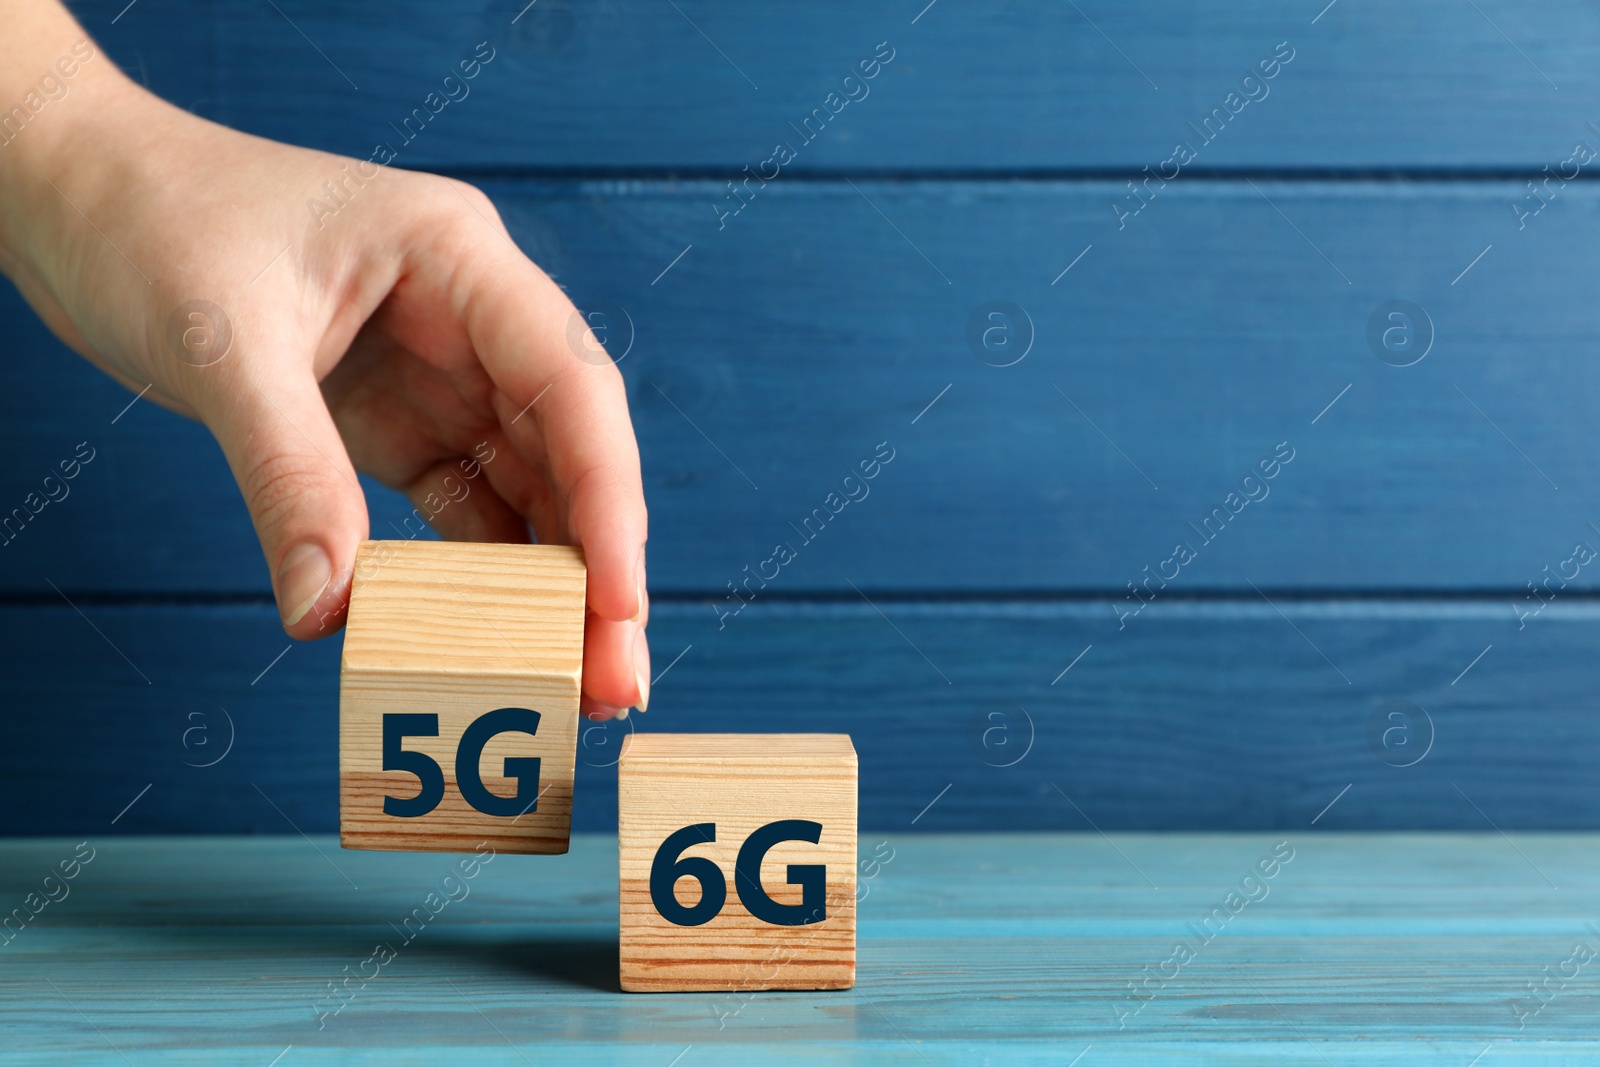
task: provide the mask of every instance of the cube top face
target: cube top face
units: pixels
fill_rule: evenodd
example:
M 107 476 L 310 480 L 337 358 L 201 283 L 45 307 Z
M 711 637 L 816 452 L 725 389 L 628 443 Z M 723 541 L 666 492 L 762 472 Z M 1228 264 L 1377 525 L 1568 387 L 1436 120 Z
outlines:
M 624 739 L 621 758 L 638 763 L 649 761 L 681 761 L 744 764 L 763 766 L 775 764 L 802 764 L 808 766 L 857 767 L 857 756 L 848 734 L 640 734 L 634 733 Z
M 579 551 L 555 546 L 456 544 L 432 542 L 365 542 L 358 552 L 340 681 L 340 844 L 348 848 L 412 851 L 555 853 L 567 852 L 581 683 L 586 572 Z
M 482 544 L 423 541 L 367 541 L 360 546 L 356 561 L 342 663 L 344 668 L 454 673 L 528 674 L 580 684 L 587 570 L 580 550 L 566 546 Z
M 850 988 L 854 983 L 855 947 L 857 760 L 848 735 L 633 734 L 625 743 L 619 763 L 619 828 L 621 984 L 625 991 L 648 992 Z

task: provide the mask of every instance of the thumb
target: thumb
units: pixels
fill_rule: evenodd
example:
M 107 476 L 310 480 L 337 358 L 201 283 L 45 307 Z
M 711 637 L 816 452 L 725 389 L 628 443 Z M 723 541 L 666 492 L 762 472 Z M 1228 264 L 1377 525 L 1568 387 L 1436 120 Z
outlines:
M 367 536 L 368 518 L 364 497 L 352 465 L 316 381 L 308 372 L 288 372 L 283 380 L 253 381 L 241 374 L 229 402 L 232 408 L 211 422 L 249 509 L 271 575 L 275 596 L 285 631 L 299 640 L 329 635 L 343 626 L 356 547 Z

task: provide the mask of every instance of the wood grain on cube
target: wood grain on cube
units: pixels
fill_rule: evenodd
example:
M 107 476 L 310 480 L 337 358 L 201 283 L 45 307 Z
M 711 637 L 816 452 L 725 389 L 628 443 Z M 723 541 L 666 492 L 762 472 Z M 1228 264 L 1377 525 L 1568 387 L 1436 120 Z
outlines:
M 647 992 L 850 988 L 855 977 L 857 757 L 847 734 L 635 734 L 626 740 L 619 764 L 619 828 L 621 984 L 624 991 Z M 761 864 L 760 887 L 776 904 L 800 905 L 803 886 L 788 883 L 789 864 L 825 866 L 824 918 L 801 926 L 774 925 L 754 917 L 743 903 L 734 870 L 741 845 L 757 829 L 779 820 L 806 820 L 822 825 L 818 842 L 786 841 L 772 846 Z M 728 891 L 720 913 L 702 925 L 678 926 L 663 916 L 652 899 L 649 877 L 658 852 L 671 834 L 706 822 L 715 826 L 715 840 L 695 842 L 680 853 L 681 858 L 704 857 L 717 864 Z M 701 893 L 695 878 L 679 878 L 673 893 L 680 906 L 694 907 Z
M 340 816 L 343 847 L 414 851 L 472 851 L 485 841 L 503 853 L 559 853 L 567 851 L 581 675 L 586 572 L 581 552 L 569 547 L 404 541 L 365 542 L 358 551 L 341 670 Z M 508 757 L 539 758 L 537 805 L 514 816 L 486 814 L 467 803 L 456 774 L 457 750 L 464 731 L 485 714 L 503 708 L 526 708 L 540 713 L 535 733 L 504 731 L 489 739 L 477 764 L 484 786 L 499 797 L 517 796 L 518 780 L 502 775 Z M 406 798 L 418 795 L 419 777 L 403 770 L 383 770 L 383 715 L 398 713 L 437 714 L 439 736 L 407 736 L 403 749 L 431 756 L 443 772 L 445 794 L 435 809 L 421 816 L 401 817 L 384 814 L 384 796 Z

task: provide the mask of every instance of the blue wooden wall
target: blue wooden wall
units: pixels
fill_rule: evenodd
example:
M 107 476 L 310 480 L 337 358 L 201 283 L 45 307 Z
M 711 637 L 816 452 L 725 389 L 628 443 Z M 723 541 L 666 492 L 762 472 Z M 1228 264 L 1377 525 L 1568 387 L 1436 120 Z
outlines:
M 622 730 L 849 730 L 862 754 L 862 825 L 932 830 L 1199 828 L 1600 827 L 1596 567 L 1600 300 L 1591 264 L 1600 234 L 1600 194 L 1573 160 L 1575 145 L 1600 147 L 1600 13 L 1574 0 L 1186 4 L 900 2 L 737 5 L 699 0 L 321 2 L 95 1 L 74 5 L 108 52 L 155 91 L 197 113 L 252 132 L 366 158 L 483 41 L 495 59 L 402 149 L 396 163 L 469 177 L 491 193 L 520 244 L 586 308 L 625 309 L 632 339 L 622 363 L 643 452 L 650 523 L 656 686 L 649 715 L 585 734 L 576 826 L 609 827 Z M 287 647 L 248 520 L 218 450 L 201 429 L 129 396 L 58 345 L 7 288 L 0 379 L 0 503 L 21 499 L 82 441 L 95 452 L 70 492 L 0 550 L 5 697 L 0 830 L 10 833 L 151 832 L 333 830 L 338 640 Z M 800 533 L 859 460 L 891 453 L 865 497 Z M 799 552 L 745 607 L 727 593 L 785 540 Z M 376 536 L 409 513 L 398 496 L 369 486 Z M 794 151 L 776 179 L 727 190 L 783 143 Z

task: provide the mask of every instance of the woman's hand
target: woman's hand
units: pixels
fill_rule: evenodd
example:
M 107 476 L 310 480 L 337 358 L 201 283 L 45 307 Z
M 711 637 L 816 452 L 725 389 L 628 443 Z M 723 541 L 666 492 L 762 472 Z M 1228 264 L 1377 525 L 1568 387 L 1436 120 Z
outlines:
M 583 687 L 585 712 L 603 717 L 647 702 L 650 676 L 645 581 L 646 508 L 623 382 L 560 289 L 515 247 L 487 196 L 467 184 L 279 144 L 220 127 L 168 105 L 126 80 L 97 49 L 70 80 L 70 93 L 40 112 L 0 154 L 0 265 L 60 338 L 133 391 L 207 425 L 223 449 L 259 534 L 285 629 L 297 639 L 327 635 L 343 624 L 356 545 L 369 534 L 357 469 L 406 494 L 448 539 L 512 542 L 569 543 L 583 547 L 589 568 Z M 28 47 L 43 71 L 84 35 L 73 24 L 43 21 L 37 33 L 61 39 Z M 11 71 L 29 71 L 28 61 L 9 54 Z

